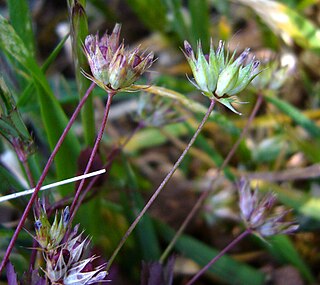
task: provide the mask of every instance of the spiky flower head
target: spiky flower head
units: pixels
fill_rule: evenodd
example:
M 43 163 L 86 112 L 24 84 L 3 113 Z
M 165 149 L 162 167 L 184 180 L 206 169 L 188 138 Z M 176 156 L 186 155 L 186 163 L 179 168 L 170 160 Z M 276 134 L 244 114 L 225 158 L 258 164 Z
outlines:
M 58 215 L 56 212 L 53 224 L 51 225 L 48 219 L 46 211 L 44 206 L 40 208 L 40 212 L 39 216 L 35 221 L 36 239 L 39 244 L 43 249 L 48 250 L 55 248 L 59 245 L 63 238 L 65 234 L 70 217 L 69 213 L 69 209 L 67 206 L 62 212 L 58 223 Z
M 192 82 L 204 95 L 221 103 L 234 112 L 239 114 L 230 103 L 237 101 L 235 95 L 245 89 L 250 82 L 259 74 L 259 61 L 251 60 L 247 65 L 246 63 L 249 53 L 249 49 L 244 50 L 239 57 L 235 59 L 235 51 L 230 58 L 228 52 L 225 56 L 224 44 L 221 40 L 218 47 L 215 51 L 211 40 L 209 55 L 204 55 L 202 49 L 200 40 L 197 49 L 197 55 L 196 57 L 190 44 L 186 41 L 183 43 L 185 48 L 184 53 L 191 68 L 195 82 Z
M 258 194 L 258 189 L 252 190 L 249 185 L 247 181 L 243 179 L 240 183 L 239 188 L 239 194 L 240 198 L 239 205 L 241 213 L 242 220 L 243 220 L 247 228 L 251 230 L 261 237 L 265 237 L 274 235 L 279 234 L 288 234 L 293 232 L 297 230 L 299 226 L 295 223 L 290 221 L 288 222 L 284 221 L 284 217 L 291 211 L 278 208 L 280 211 L 272 211 L 277 198 L 274 194 L 270 193 L 266 194 L 261 200 Z
M 108 273 L 104 270 L 105 264 L 95 267 L 93 266 L 93 262 L 97 257 L 93 256 L 85 259 L 82 259 L 85 250 L 89 243 L 88 238 L 83 239 L 82 234 L 76 235 L 77 228 L 72 237 L 60 247 L 51 252 L 47 252 L 46 261 L 46 268 L 45 273 L 47 277 L 51 282 L 51 284 L 76 285 L 83 285 L 106 281 L 105 278 Z
M 100 40 L 98 35 L 88 35 L 85 40 L 84 46 L 84 50 L 88 60 L 90 67 L 93 76 L 85 73 L 83 74 L 99 86 L 107 91 L 130 90 L 130 86 L 152 65 L 154 56 L 152 52 L 145 54 L 145 52 L 140 53 L 139 46 L 133 50 L 130 50 L 124 46 L 124 43 L 119 44 L 121 25 L 117 23 L 109 36 L 106 32 Z

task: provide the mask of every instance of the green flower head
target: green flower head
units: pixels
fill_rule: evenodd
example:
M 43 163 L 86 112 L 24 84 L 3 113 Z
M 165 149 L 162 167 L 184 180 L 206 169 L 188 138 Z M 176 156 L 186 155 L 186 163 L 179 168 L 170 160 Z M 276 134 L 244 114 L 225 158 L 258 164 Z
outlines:
M 196 57 L 190 44 L 185 40 L 184 45 L 185 49 L 184 52 L 192 71 L 195 82 L 192 82 L 204 95 L 221 103 L 236 113 L 241 114 L 235 110 L 231 104 L 233 102 L 237 99 L 235 95 L 245 89 L 247 86 L 260 72 L 258 68 L 260 63 L 255 60 L 251 60 L 247 65 L 246 63 L 249 53 L 249 49 L 244 50 L 239 57 L 235 59 L 235 51 L 230 58 L 229 54 L 225 55 L 224 44 L 221 40 L 217 49 L 215 50 L 211 40 L 209 55 L 204 55 L 202 50 L 201 43 L 198 43 L 197 51 L 197 55 Z

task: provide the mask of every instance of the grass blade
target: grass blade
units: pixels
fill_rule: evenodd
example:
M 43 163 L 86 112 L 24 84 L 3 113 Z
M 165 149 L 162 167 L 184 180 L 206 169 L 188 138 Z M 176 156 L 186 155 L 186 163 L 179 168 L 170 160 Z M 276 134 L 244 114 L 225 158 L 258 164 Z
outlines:
M 79 94 L 80 99 L 81 99 L 90 85 L 90 81 L 85 77 L 81 73 L 81 69 L 89 73 L 89 68 L 87 59 L 83 51 L 82 46 L 88 33 L 88 26 L 87 17 L 85 11 L 85 0 L 81 1 L 77 1 L 69 0 L 69 13 L 71 28 L 71 36 L 74 64 L 77 86 Z M 88 99 L 81 112 L 81 117 L 84 134 L 85 141 L 87 145 L 93 146 L 95 138 L 95 130 L 94 119 L 93 102 L 92 95 Z
M 318 138 L 320 138 L 320 129 L 313 121 L 308 118 L 303 114 L 299 110 L 283 100 L 271 95 L 265 93 L 264 97 L 266 100 L 275 106 L 281 111 L 291 118 L 293 121 L 302 127 L 312 136 Z
M 209 52 L 210 40 L 210 34 L 209 30 L 210 26 L 209 15 L 209 4 L 207 0 L 200 0 L 196 1 L 192 0 L 188 0 L 190 1 L 188 2 L 191 18 L 191 25 L 192 37 L 191 41 L 193 46 L 196 46 L 197 41 L 200 40 L 202 44 L 204 52 L 207 53 Z
M 34 37 L 32 29 L 32 23 L 30 14 L 27 1 L 23 0 L 8 0 L 7 3 L 8 3 L 10 22 L 12 26 L 20 38 L 21 38 L 29 52 L 33 55 L 35 54 L 34 42 Z
M 40 106 L 41 116 L 47 136 L 50 147 L 52 150 L 67 124 L 67 117 L 53 94 L 45 77 L 34 58 L 29 52 L 20 38 L 6 19 L 0 16 L 0 46 L 5 53 L 6 54 L 13 58 L 27 70 L 33 78 L 37 90 L 38 100 Z M 69 133 L 66 139 L 57 155 L 55 161 L 58 180 L 74 175 L 76 170 L 76 161 L 80 151 L 80 146 L 78 141 L 72 133 Z M 70 159 L 65 159 L 67 157 Z

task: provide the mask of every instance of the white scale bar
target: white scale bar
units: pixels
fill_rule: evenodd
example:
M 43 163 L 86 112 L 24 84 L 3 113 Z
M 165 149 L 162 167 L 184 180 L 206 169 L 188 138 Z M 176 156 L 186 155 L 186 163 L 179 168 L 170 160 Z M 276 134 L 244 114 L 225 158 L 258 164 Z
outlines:
M 49 189 L 55 187 L 74 182 L 80 180 L 99 175 L 105 173 L 106 171 L 105 169 L 101 169 L 101 170 L 96 171 L 86 174 L 67 179 L 60 181 L 47 185 L 41 187 L 40 190 L 41 191 Z M 19 192 L 0 197 L 0 203 L 6 201 L 13 199 L 14 199 L 21 196 L 28 195 L 32 194 L 34 192 L 35 188 L 31 188 L 33 189 L 26 190 Z

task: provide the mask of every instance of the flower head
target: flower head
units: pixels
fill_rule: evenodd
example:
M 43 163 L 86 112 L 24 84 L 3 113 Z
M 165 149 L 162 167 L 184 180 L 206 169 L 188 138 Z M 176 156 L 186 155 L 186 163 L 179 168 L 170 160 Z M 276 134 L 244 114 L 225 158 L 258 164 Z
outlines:
M 70 217 L 69 212 L 69 208 L 67 207 L 62 211 L 61 216 L 58 223 L 58 216 L 56 212 L 55 216 L 54 221 L 52 225 L 50 223 L 47 216 L 46 212 L 45 207 L 40 209 L 40 213 L 39 217 L 35 220 L 36 239 L 39 244 L 43 249 L 50 250 L 58 246 L 64 237 L 69 220 Z
M 244 90 L 249 83 L 259 74 L 259 61 L 252 60 L 246 65 L 245 65 L 249 52 L 249 48 L 242 52 L 239 57 L 235 59 L 235 51 L 230 58 L 229 54 L 225 55 L 224 44 L 221 40 L 218 47 L 215 51 L 211 40 L 211 42 L 209 55 L 204 55 L 202 49 L 200 41 L 198 44 L 197 53 L 197 58 L 190 44 L 185 40 L 184 45 L 185 49 L 184 53 L 191 68 L 196 83 L 192 82 L 203 94 L 211 99 L 214 99 L 226 106 L 234 112 L 239 114 L 231 104 L 237 99 L 234 95 Z
M 152 65 L 154 56 L 152 52 L 145 54 L 145 52 L 140 53 L 139 47 L 133 50 L 129 50 L 125 47 L 123 42 L 119 45 L 119 41 L 121 26 L 120 24 L 116 24 L 110 36 L 106 32 L 100 40 L 98 35 L 88 35 L 85 40 L 84 46 L 84 50 L 89 62 L 90 68 L 93 76 L 84 73 L 86 77 L 93 81 L 102 88 L 108 91 L 123 90 L 130 90 L 130 86 Z
M 281 209 L 277 212 L 272 212 L 272 209 L 276 201 L 276 197 L 273 193 L 269 193 L 261 199 L 258 195 L 258 189 L 252 191 L 247 181 L 243 180 L 240 182 L 239 191 L 240 200 L 239 204 L 242 218 L 248 229 L 252 230 L 260 236 L 265 237 L 274 235 L 279 234 L 286 234 L 291 233 L 297 230 L 299 226 L 293 222 L 287 222 L 283 221 L 285 216 L 291 211 Z
M 46 275 L 53 284 L 74 285 L 91 284 L 104 281 L 107 274 L 108 273 L 104 270 L 105 264 L 95 267 L 93 265 L 93 261 L 97 258 L 94 256 L 84 259 L 82 257 L 85 249 L 89 243 L 88 238 L 83 239 L 81 234 L 77 235 L 75 230 L 75 235 L 60 247 L 46 255 Z

